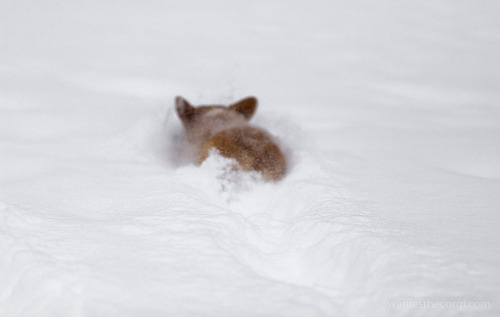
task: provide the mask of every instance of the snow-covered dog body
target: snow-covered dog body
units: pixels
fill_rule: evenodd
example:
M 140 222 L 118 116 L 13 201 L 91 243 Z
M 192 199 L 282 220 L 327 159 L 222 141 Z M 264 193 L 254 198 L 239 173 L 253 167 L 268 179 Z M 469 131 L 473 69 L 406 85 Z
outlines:
M 265 179 L 276 181 L 283 177 L 286 171 L 287 165 L 285 156 L 273 139 L 265 130 L 249 125 L 248 122 L 256 111 L 257 105 L 257 99 L 253 97 L 246 98 L 229 106 L 213 105 L 194 107 L 182 97 L 176 97 L 175 102 L 178 115 L 182 122 L 186 132 L 187 138 L 194 148 L 197 162 L 201 164 L 208 156 L 211 149 L 216 149 L 222 156 L 235 159 L 244 170 L 253 170 L 261 172 Z

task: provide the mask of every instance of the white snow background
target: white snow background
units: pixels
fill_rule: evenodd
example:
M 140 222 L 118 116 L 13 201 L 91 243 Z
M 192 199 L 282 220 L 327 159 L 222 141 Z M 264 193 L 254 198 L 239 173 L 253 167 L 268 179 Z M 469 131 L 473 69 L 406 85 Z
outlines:
M 442 316 L 500 316 L 500 3 L 494 0 L 324 1 L 151 0 L 141 1 L 8 1 L 0 1 L 0 316 Z M 195 104 L 229 103 L 252 94 L 261 101 L 253 123 L 271 131 L 289 152 L 292 167 L 284 180 L 265 184 L 252 174 L 235 174 L 227 171 L 228 161 L 214 155 L 199 168 L 183 158 L 182 128 L 173 108 L 173 98 L 180 94 Z M 490 307 L 470 309 L 446 307 L 392 307 L 403 302 L 487 302 Z

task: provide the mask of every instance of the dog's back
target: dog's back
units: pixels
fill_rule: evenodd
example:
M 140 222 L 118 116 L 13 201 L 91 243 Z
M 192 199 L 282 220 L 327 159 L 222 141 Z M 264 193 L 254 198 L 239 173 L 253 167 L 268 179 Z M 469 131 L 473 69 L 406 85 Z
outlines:
M 257 105 L 257 98 L 250 97 L 227 107 L 223 106 L 207 106 L 193 107 L 183 98 L 177 96 L 176 101 L 177 112 L 183 123 L 188 139 L 195 148 L 198 163 L 204 162 L 212 149 L 216 149 L 222 156 L 235 159 L 244 170 L 253 170 L 261 172 L 265 179 L 275 181 L 280 179 L 285 175 L 287 166 L 285 155 L 267 132 L 262 129 L 251 126 L 247 123 L 255 112 Z

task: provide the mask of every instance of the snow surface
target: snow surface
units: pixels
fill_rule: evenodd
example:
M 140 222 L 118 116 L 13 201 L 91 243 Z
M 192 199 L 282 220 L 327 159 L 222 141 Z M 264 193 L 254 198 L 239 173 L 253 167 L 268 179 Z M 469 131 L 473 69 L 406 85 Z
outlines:
M 500 315 L 500 141 L 500 5 L 498 1 L 413 1 L 231 1 L 227 0 L 139 1 L 25 1 L 0 1 L 0 316 L 427 316 Z M 275 184 L 264 183 L 254 175 L 229 172 L 227 160 L 214 156 L 198 168 L 184 158 L 181 124 L 173 111 L 173 98 L 180 94 L 194 103 L 227 103 L 252 94 L 259 98 L 260 106 L 254 122 L 275 134 L 289 153 L 292 166 L 285 180 Z M 393 308 L 390 303 L 405 301 L 486 301 L 491 307 L 469 311 L 443 307 Z

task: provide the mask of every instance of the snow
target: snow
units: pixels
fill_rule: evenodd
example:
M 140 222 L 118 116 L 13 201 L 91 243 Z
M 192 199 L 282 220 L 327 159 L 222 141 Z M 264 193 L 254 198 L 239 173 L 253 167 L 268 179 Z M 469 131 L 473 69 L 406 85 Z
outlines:
M 1 1 L 0 5 L 0 316 L 447 316 L 500 314 L 500 215 L 500 61 L 500 6 L 497 1 L 292 1 L 81 1 Z M 231 172 L 228 160 L 213 155 L 200 168 L 189 163 L 183 150 L 182 127 L 172 108 L 175 95 L 182 95 L 194 103 L 229 103 L 253 94 L 261 101 L 254 122 L 276 136 L 289 155 L 292 169 L 280 183 L 264 183 L 256 174 Z M 419 304 L 431 302 L 487 302 L 484 308 L 407 307 L 409 301 Z

